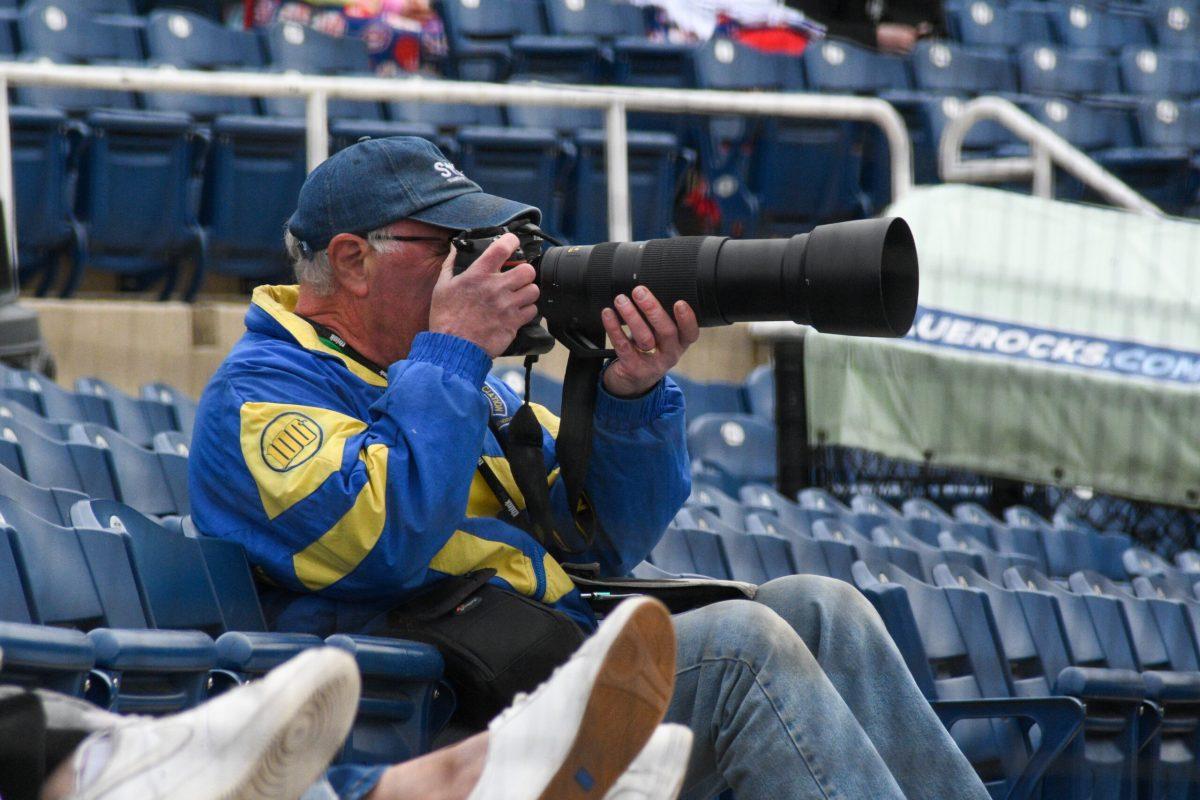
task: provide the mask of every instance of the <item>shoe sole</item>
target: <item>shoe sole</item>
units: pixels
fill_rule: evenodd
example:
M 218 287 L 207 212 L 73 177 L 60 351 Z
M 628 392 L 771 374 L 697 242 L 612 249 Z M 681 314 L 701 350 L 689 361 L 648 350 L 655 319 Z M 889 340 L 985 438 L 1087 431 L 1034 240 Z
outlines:
M 233 766 L 217 751 L 199 768 L 177 776 L 169 787 L 163 785 L 153 798 L 140 797 L 136 800 L 296 800 L 319 778 L 344 740 L 356 714 L 361 682 L 351 657 L 343 653 L 337 663 L 318 651 L 306 651 L 292 660 L 291 669 L 305 675 L 304 682 L 314 681 L 300 690 L 295 683 L 280 682 L 280 688 L 264 699 L 257 715 L 243 726 L 234 742 L 226 743 L 226 747 L 251 747 L 257 741 L 267 738 L 257 755 Z M 79 793 L 78 800 L 132 800 L 127 780 Z
M 587 800 L 603 796 L 641 751 L 663 718 L 674 688 L 675 640 L 670 615 L 660 602 L 640 602 L 610 645 L 598 670 L 594 685 L 577 729 L 576 737 L 563 763 L 540 796 L 538 800 Z

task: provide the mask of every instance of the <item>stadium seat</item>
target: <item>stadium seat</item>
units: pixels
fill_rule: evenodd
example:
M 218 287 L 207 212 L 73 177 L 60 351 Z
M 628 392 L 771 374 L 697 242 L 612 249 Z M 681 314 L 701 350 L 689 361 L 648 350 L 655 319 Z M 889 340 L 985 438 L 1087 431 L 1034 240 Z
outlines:
M 851 498 L 850 507 L 854 512 L 872 514 L 890 520 L 897 520 L 903 518 L 902 514 L 889 502 L 876 495 L 866 494 L 856 494 Z
M 257 33 L 234 30 L 196 13 L 174 9 L 153 11 L 149 16 L 146 25 L 147 54 L 149 63 L 193 70 L 257 70 L 263 68 L 264 62 Z M 209 120 L 222 115 L 253 115 L 257 113 L 257 102 L 254 98 L 186 93 L 148 93 L 144 96 L 147 107 L 155 110 L 185 112 L 198 119 Z
M 178 430 L 190 441 L 194 422 L 197 405 L 196 401 L 176 388 L 164 383 L 153 383 L 141 386 L 140 395 L 143 399 L 154 400 L 169 405 L 173 411 L 174 419 L 173 429 Z
M 1020 566 L 1036 568 L 1038 563 L 1031 557 L 1014 553 L 1000 554 L 982 542 L 970 536 L 960 534 L 950 530 L 944 530 L 939 535 L 939 544 L 945 550 L 955 550 L 973 554 L 983 565 L 982 573 L 989 580 L 995 583 L 1002 583 L 1005 570 L 1011 567 Z M 958 566 L 947 561 L 952 568 Z
M 1166 50 L 1157 50 L 1146 47 L 1130 46 L 1122 49 L 1120 56 L 1120 67 L 1123 89 L 1128 93 L 1156 98 L 1175 96 L 1191 97 L 1200 93 L 1200 54 Z
M 743 384 L 743 395 L 746 401 L 747 409 L 750 413 L 770 422 L 775 423 L 775 392 L 774 371 L 772 365 L 761 365 L 753 369 Z
M 877 94 L 891 90 L 902 90 L 911 88 L 911 82 L 903 59 L 880 53 L 852 42 L 829 39 L 805 49 L 802 57 L 807 86 L 811 89 L 826 92 L 846 94 Z
M 1084 717 L 1083 703 L 1069 697 L 1017 697 L 995 637 L 988 608 L 982 594 L 955 587 L 945 588 L 928 585 L 891 566 L 880 572 L 855 564 L 855 582 L 880 613 L 916 681 L 990 791 L 997 797 L 1039 797 L 1037 783 L 1045 777 L 1046 792 L 1053 797 L 1071 796 L 1070 779 L 1082 779 L 1078 763 L 1062 764 L 1060 753 L 1078 754 L 1077 748 L 1066 748 L 1081 733 Z M 1042 731 L 1037 746 L 1032 748 L 1022 733 L 1026 725 L 1003 721 L 1023 718 L 1033 720 Z M 967 717 L 953 716 L 953 709 L 959 704 L 974 711 Z M 1061 768 L 1046 772 L 1055 761 Z
M 27 481 L 18 473 L 0 465 L 0 496 L 10 498 L 28 512 L 56 525 L 70 525 L 70 508 L 80 500 L 87 499 L 87 496 L 79 492 L 58 488 L 43 488 Z
M 721 484 L 727 493 L 736 493 L 740 486 L 748 482 L 773 482 L 776 469 L 775 436 L 773 427 L 750 415 L 706 414 L 688 425 L 688 449 L 693 458 L 720 477 Z
M 736 580 L 757 584 L 761 584 L 776 578 L 798 573 L 792 557 L 792 543 L 782 537 L 763 534 L 746 533 L 722 536 L 724 551 L 730 567 L 731 577 Z
M 459 129 L 468 126 L 502 126 L 504 122 L 501 107 L 493 105 L 483 105 L 425 102 L 391 102 L 386 105 L 390 119 L 405 122 L 427 124 L 444 133 L 455 132 Z M 429 78 L 421 77 L 409 80 L 430 80 Z M 451 149 L 456 148 L 456 143 Z
M 934 567 L 943 564 L 967 567 L 981 572 L 985 567 L 983 559 L 974 552 L 955 548 L 945 549 L 931 545 L 913 536 L 905 530 L 901 524 L 894 522 L 875 527 L 870 535 L 874 543 L 890 548 L 901 548 L 915 552 L 919 563 L 919 571 L 910 573 L 932 583 Z M 893 552 L 892 561 L 903 567 L 902 560 L 907 560 L 907 554 L 898 560 Z
M 669 527 L 651 552 L 650 560 L 655 566 L 674 574 L 701 575 L 712 578 L 728 580 L 731 576 L 721 539 L 718 534 L 706 530 L 673 528 Z
M 85 682 L 95 663 L 95 648 L 91 640 L 82 632 L 60 628 L 7 621 L 10 613 L 0 605 L 0 650 L 3 654 L 3 663 L 0 667 L 0 682 L 31 688 L 43 688 L 78 697 L 83 695 Z M 0 577 L 7 581 L 16 573 L 15 563 L 10 562 L 7 570 L 3 564 L 5 544 L 0 543 Z M 21 588 L 18 579 L 9 584 L 19 594 Z
M 230 116 L 217 118 L 212 125 L 212 138 L 201 203 L 200 219 L 208 239 L 209 264 L 213 271 L 253 280 L 270 280 L 286 275 L 289 269 L 282 241 L 283 226 L 294 210 L 301 186 L 307 173 L 305 157 L 305 126 L 301 120 Z
M 619 86 L 688 89 L 697 86 L 692 56 L 696 46 L 691 44 L 653 41 L 647 38 L 628 37 L 617 40 L 613 48 L 613 83 Z M 639 111 L 633 111 L 628 114 L 627 126 L 633 130 L 654 130 L 674 134 L 681 143 L 691 143 L 690 134 L 700 126 L 700 122 L 685 115 Z
M 264 38 L 271 68 L 288 72 L 334 76 L 371 76 L 370 63 L 366 42 L 357 36 L 331 36 L 296 22 L 281 22 L 271 26 L 265 33 Z M 380 103 L 335 99 L 328 101 L 328 114 L 331 119 L 382 120 L 383 115 Z M 304 118 L 306 108 L 304 98 L 269 97 L 262 100 L 264 109 L 273 116 Z
M 717 487 L 700 482 L 693 482 L 692 490 L 686 505 L 699 505 L 713 512 L 724 522 L 734 528 L 744 529 L 744 509 L 737 499 L 727 494 Z M 743 493 L 747 487 L 742 487 Z
M 680 148 L 676 135 L 664 132 L 632 131 L 627 136 L 628 181 L 633 241 L 669 237 L 673 228 L 673 216 Z M 567 212 L 574 222 L 569 228 L 572 241 L 583 244 L 609 241 L 607 203 L 606 140 L 602 130 L 585 130 L 575 137 L 577 152 L 573 190 L 574 203 L 569 203 Z
M 542 228 L 555 235 L 563 235 L 562 167 L 564 155 L 558 135 L 548 130 L 504 128 L 488 126 L 471 126 L 459 130 L 457 140 L 460 148 L 458 166 L 485 190 L 537 207 L 542 211 Z
M 911 56 L 911 61 L 916 86 L 921 89 L 940 93 L 981 94 L 1012 93 L 1017 90 L 1016 78 L 1007 55 L 964 47 L 946 41 L 924 40 L 918 43 Z
M 116 493 L 104 451 L 90 444 L 66 442 L 49 438 L 22 424 L 14 418 L 0 419 L 0 463 L 13 464 L 13 456 L 23 478 L 40 487 L 77 491 L 91 497 L 114 497 Z
M 20 402 L 44 417 L 54 420 L 65 420 L 111 425 L 112 421 L 107 404 L 101 398 L 64 389 L 45 377 L 29 370 L 7 370 L 0 378 L 6 398 Z
M 23 390 L 14 392 L 12 398 L 6 393 L 11 390 L 0 388 L 0 422 L 12 419 L 25 428 L 32 429 L 47 439 L 65 440 L 68 428 L 75 420 L 48 419 L 32 408 L 33 400 L 27 392 Z
M 716 533 L 732 535 L 739 535 L 745 532 L 741 524 L 735 524 L 706 507 L 688 502 L 677 513 L 672 524 L 674 528 L 685 529 L 693 529 Z
M 972 0 L 972 2 L 946 7 L 947 20 L 958 41 L 972 47 L 1016 49 L 1028 44 L 1053 42 L 1049 11 L 1046 4 L 1039 2 L 1015 2 L 1007 4 L 986 0 Z
M 935 584 L 944 588 L 960 587 L 985 594 L 995 625 L 996 641 L 1009 668 L 1015 695 L 1025 697 L 1064 695 L 1084 701 L 1088 717 L 1085 723 L 1084 761 L 1094 797 L 1135 797 L 1140 734 L 1146 733 L 1142 719 L 1145 685 L 1140 675 L 1134 671 L 1071 666 L 1070 648 L 1057 621 L 1054 598 L 1030 591 L 1022 596 L 965 567 L 948 565 L 934 568 Z
M 1195 5 L 1184 2 L 1165 2 L 1156 5 L 1151 22 L 1159 45 L 1165 48 L 1194 54 L 1200 46 L 1200 19 Z
M 498 0 L 482 0 L 473 3 L 450 2 L 441 5 L 441 13 L 446 32 L 451 57 L 447 65 L 449 76 L 463 80 L 502 81 L 507 78 L 512 65 L 512 45 L 523 36 L 541 36 L 545 32 L 540 5 L 536 0 L 517 0 L 511 3 Z
M 116 492 L 115 498 L 145 514 L 160 515 L 184 515 L 189 513 L 186 474 L 186 459 L 172 454 L 154 452 L 141 447 L 111 429 L 89 424 L 76 424 L 69 429 L 69 442 L 94 447 L 104 452 Z M 93 497 L 105 497 L 94 493 Z
M 173 430 L 174 421 L 171 407 L 159 401 L 131 397 L 109 383 L 97 378 L 85 377 L 76 380 L 75 389 L 81 395 L 89 395 L 100 398 L 107 406 L 112 425 L 118 432 L 138 445 L 148 447 L 157 433 Z
M 1074 96 L 1115 94 L 1120 91 L 1118 65 L 1109 55 L 1084 51 L 1075 51 L 1043 45 L 1027 47 L 1021 50 L 1017 58 L 1021 90 L 1027 93 Z
M 18 107 L 9 108 L 20 273 L 23 289 L 43 296 L 55 289 L 62 295 L 70 295 L 78 284 L 86 247 L 86 233 L 74 215 L 73 179 L 82 139 L 86 132 L 82 125 L 71 121 L 59 109 Z M 59 278 L 59 261 L 64 258 L 68 261 L 68 271 L 64 280 Z
M 86 267 L 121 274 L 133 288 L 145 289 L 161 280 L 160 298 L 168 298 L 175 289 L 187 263 L 191 265 L 191 277 L 182 290 L 184 299 L 191 299 L 200 286 L 206 263 L 205 237 L 196 220 L 194 189 L 202 164 L 203 149 L 187 114 L 95 111 L 85 119 L 90 132 L 80 166 L 79 216 L 87 232 Z
M 1123 553 L 1123 561 L 1125 569 L 1129 576 L 1147 576 L 1174 572 L 1175 568 L 1160 555 L 1142 547 L 1131 547 Z
M 833 514 L 837 516 L 845 516 L 853 513 L 851 509 L 826 490 L 814 487 L 801 490 L 797 495 L 797 500 L 802 507 Z
M 685 408 L 689 422 L 707 414 L 739 414 L 746 411 L 746 400 L 741 386 L 720 381 L 705 382 L 689 379 L 678 373 L 673 372 L 668 375 L 684 394 Z
M 909 547 L 874 541 L 845 523 L 828 519 L 815 522 L 813 526 L 813 537 L 819 541 L 849 545 L 853 550 L 855 560 L 866 564 L 867 568 L 876 574 L 893 566 L 918 579 L 924 579 L 924 570 L 920 555 Z
M 1038 571 L 1047 574 L 1051 574 L 1041 529 L 1027 528 L 1001 525 L 991 528 L 991 534 L 996 550 L 1002 554 L 1016 554 L 1025 556 L 1034 560 Z
M 1027 529 L 1035 531 L 1041 542 L 1043 551 L 1046 555 L 1046 564 L 1051 578 L 1065 578 L 1074 572 L 1081 570 L 1098 571 L 1101 565 L 1091 539 L 1094 535 L 1078 529 L 1063 529 L 1039 527 Z
M 1050 528 L 1054 525 L 1035 510 L 1024 505 L 1013 505 L 1005 508 L 1002 515 L 1005 523 L 1016 526 L 1038 528 Z
M 1193 549 L 1187 549 L 1176 554 L 1175 559 L 1177 566 L 1183 571 L 1187 573 L 1200 573 L 1200 552 Z
M 105 21 L 78 4 L 59 3 L 55 0 L 35 0 L 24 5 L 18 18 L 18 28 L 25 58 L 42 59 L 58 63 L 91 64 L 135 64 L 141 61 L 142 55 L 136 37 L 131 37 L 118 26 Z M 74 88 L 56 88 L 37 86 L 22 86 L 15 89 L 19 104 L 61 109 L 71 113 L 85 113 L 101 108 L 131 110 L 137 107 L 134 93 Z
M 92 530 L 90 547 L 84 545 L 84 534 L 43 521 L 7 498 L 0 498 L 0 515 L 19 562 L 35 622 L 87 631 L 95 647 L 97 667 L 104 671 L 94 675 L 88 696 L 112 710 L 147 713 L 166 713 L 191 707 L 203 699 L 208 672 L 215 663 L 215 648 L 210 638 L 195 631 L 162 632 L 108 627 L 146 628 L 146 620 L 123 543 L 114 533 Z
M 1051 18 L 1059 40 L 1069 47 L 1085 49 L 1114 51 L 1128 45 L 1148 45 L 1152 42 L 1144 11 L 1131 9 L 1099 8 L 1090 4 L 1075 3 L 1070 5 L 1055 2 L 1050 8 Z

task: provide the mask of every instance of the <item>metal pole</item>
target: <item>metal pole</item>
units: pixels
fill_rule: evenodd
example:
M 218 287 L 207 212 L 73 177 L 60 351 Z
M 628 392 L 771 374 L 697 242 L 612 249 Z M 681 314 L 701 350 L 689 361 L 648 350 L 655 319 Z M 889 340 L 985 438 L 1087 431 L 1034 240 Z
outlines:
M 804 370 L 804 341 L 802 337 L 778 340 L 773 343 L 775 386 L 775 410 L 777 453 L 777 489 L 787 497 L 794 498 L 797 492 L 812 485 L 813 471 L 812 451 L 809 443 Z
M 8 100 L 8 81 L 0 75 L 0 201 L 3 205 L 3 220 L 5 239 L 9 252 L 10 264 L 17 265 L 17 240 L 13 170 L 10 111 Z
M 628 177 L 628 147 L 625 105 L 619 101 L 612 101 L 606 109 L 606 151 L 607 205 L 609 225 L 609 240 L 618 242 L 630 241 L 632 237 Z
M 327 117 L 327 95 L 325 91 L 317 89 L 309 92 L 306 102 L 306 129 L 307 169 L 310 173 L 329 156 L 329 150 Z
M 1031 149 L 1033 161 L 1032 191 L 1034 196 L 1052 199 L 1054 191 L 1054 166 L 1049 152 L 1039 144 L 1032 144 Z

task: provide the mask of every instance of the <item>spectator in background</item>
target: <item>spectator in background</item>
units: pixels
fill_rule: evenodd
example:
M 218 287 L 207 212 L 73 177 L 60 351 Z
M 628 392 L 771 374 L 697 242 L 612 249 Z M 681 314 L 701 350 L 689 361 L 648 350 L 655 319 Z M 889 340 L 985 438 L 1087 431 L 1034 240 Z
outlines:
M 904 54 L 911 52 L 920 38 L 942 34 L 945 28 L 943 8 L 939 0 L 784 0 L 787 6 L 801 11 L 813 19 L 826 25 L 829 35 L 849 39 L 885 52 Z
M 364 39 L 370 55 L 372 67 L 378 75 L 387 76 L 436 68 L 447 52 L 445 32 L 441 19 L 433 9 L 430 0 L 350 0 L 346 2 L 323 0 L 256 0 L 254 11 L 254 25 L 265 26 L 280 21 L 296 22 L 334 37 L 351 36 Z

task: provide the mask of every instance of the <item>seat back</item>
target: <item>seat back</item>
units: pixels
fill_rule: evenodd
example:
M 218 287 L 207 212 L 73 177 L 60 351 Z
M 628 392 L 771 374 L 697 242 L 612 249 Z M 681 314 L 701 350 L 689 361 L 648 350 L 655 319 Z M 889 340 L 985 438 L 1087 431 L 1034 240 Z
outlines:
M 598 37 L 608 39 L 624 36 L 643 36 L 646 31 L 641 9 L 630 4 L 611 0 L 587 0 L 581 3 L 574 0 L 546 0 L 545 6 L 550 32 L 559 35 Z
M 167 629 L 198 630 L 216 636 L 224 630 L 224 620 L 205 566 L 205 561 L 197 540 L 169 530 L 128 505 L 108 500 L 91 500 L 76 504 L 72 509 L 72 520 L 77 527 L 119 532 L 128 536 L 129 550 L 144 593 L 145 601 L 156 627 Z
M 1093 541 L 1094 535 L 1075 528 L 1042 528 L 1035 529 L 1042 543 L 1050 576 L 1064 578 L 1077 570 L 1099 570 L 1101 566 Z
M 1051 16 L 1058 38 L 1067 45 L 1075 48 L 1099 50 L 1116 50 L 1126 45 L 1145 45 L 1151 43 L 1150 30 L 1146 19 L 1140 11 L 1135 12 L 1112 9 L 1106 10 L 1080 3 L 1069 5 L 1052 3 Z
M 17 558 L 34 621 L 42 624 L 73 628 L 85 631 L 104 623 L 104 612 L 79 539 L 71 529 L 54 525 L 23 509 L 12 498 L 0 497 L 0 522 Z
M 1126 571 L 1132 576 L 1145 576 L 1175 572 L 1174 567 L 1161 556 L 1143 547 L 1130 547 L 1123 553 L 1122 560 Z
M 0 496 L 9 497 L 23 508 L 33 514 L 56 525 L 70 525 L 70 507 L 81 499 L 87 499 L 85 494 L 65 489 L 55 489 L 43 488 L 27 481 L 16 472 L 0 465 Z
M 10 370 L 4 377 L 4 382 L 7 389 L 12 391 L 23 390 L 33 399 L 35 410 L 45 417 L 57 420 L 66 420 L 111 425 L 112 421 L 106 405 L 102 399 L 64 389 L 44 376 L 25 370 Z
M 460 148 L 458 166 L 485 190 L 517 199 L 541 209 L 543 213 L 542 227 L 552 232 L 561 233 L 562 208 L 558 193 L 562 145 L 558 136 L 548 130 L 481 127 L 468 127 L 459 131 L 458 140 Z
M 1107 611 L 1098 605 L 1095 618 L 1085 598 L 1063 588 L 1038 571 L 1028 567 L 1015 567 L 1005 571 L 1005 587 L 1017 593 L 1032 629 L 1036 631 L 1055 622 L 1047 614 L 1043 598 L 1051 598 L 1068 647 L 1069 657 L 1073 665 L 1087 667 L 1110 667 L 1122 669 L 1137 669 L 1127 630 L 1116 606 L 1110 602 Z
M 370 75 L 370 60 L 365 40 L 356 36 L 334 37 L 295 22 L 280 22 L 267 29 L 265 40 L 271 66 L 275 69 L 317 75 Z M 331 118 L 378 120 L 384 118 L 379 103 L 334 99 L 328 103 L 328 113 Z M 281 116 L 304 117 L 306 106 L 303 98 L 264 98 L 263 105 L 269 114 Z
M 695 381 L 673 371 L 669 376 L 684 394 L 686 412 L 689 421 L 693 421 L 706 414 L 732 414 L 741 413 L 747 410 L 746 402 L 741 386 L 720 381 L 708 382 Z
M 677 164 L 680 152 L 678 139 L 670 133 L 632 132 L 628 140 L 628 177 L 631 203 L 632 235 L 636 241 L 670 236 L 676 188 Z M 601 130 L 581 131 L 575 140 L 577 150 L 575 203 L 569 206 L 573 241 L 588 243 L 608 240 L 607 190 L 607 177 L 605 135 Z
M 74 420 L 62 420 L 48 419 L 29 407 L 24 401 L 28 399 L 27 395 L 21 394 L 15 399 L 0 398 L 0 424 L 7 420 L 13 420 L 23 428 L 33 430 L 45 438 L 54 440 L 65 441 L 67 436 L 67 431 Z M 1 393 L 9 390 L 0 389 Z
M 778 91 L 802 87 L 804 83 L 799 60 L 793 58 L 764 52 L 723 37 L 717 36 L 695 51 L 693 55 L 698 85 L 703 88 L 740 91 Z
M 206 536 L 196 537 L 221 613 L 224 629 L 228 631 L 261 632 L 267 629 L 254 581 L 246 555 L 241 545 L 235 542 Z
M 189 442 L 191 438 L 197 404 L 195 400 L 174 387 L 164 383 L 153 383 L 142 386 L 140 394 L 143 399 L 156 400 L 169 406 L 173 412 L 174 420 L 173 428 L 182 432 Z
M 122 502 L 147 514 L 160 515 L 189 513 L 187 497 L 180 493 L 186 489 L 179 485 L 176 472 L 175 480 L 169 479 L 163 459 L 178 457 L 157 453 L 140 447 L 115 431 L 98 425 L 72 425 L 70 436 L 72 442 L 88 444 L 105 451 L 117 494 Z
M 27 481 L 44 488 L 58 488 L 80 492 L 91 497 L 115 497 L 116 493 L 108 463 L 103 451 L 90 444 L 70 443 L 49 439 L 19 423 L 14 419 L 0 421 L 0 452 L 7 446 L 15 445 L 19 454 L 20 472 Z
M 1008 56 L 988 51 L 974 50 L 943 41 L 924 40 L 918 43 L 911 56 L 911 61 L 916 87 L 940 92 L 989 93 L 1016 91 L 1016 81 Z
M 987 0 L 973 1 L 947 9 L 948 22 L 960 41 L 969 46 L 1015 48 L 1031 43 L 1048 43 L 1053 41 L 1049 16 L 1041 2 L 1016 2 L 1007 6 Z
M 26 56 L 59 63 L 84 64 L 124 62 L 131 63 L 142 59 L 136 39 L 118 26 L 98 19 L 94 12 L 77 3 L 63 3 L 56 0 L 36 0 L 25 5 L 18 18 L 18 30 Z M 60 108 L 72 112 L 84 112 L 96 108 L 131 109 L 137 107 L 133 93 L 70 88 L 57 88 L 28 86 L 17 88 L 18 102 L 28 105 Z
M 688 426 L 688 449 L 693 458 L 718 471 L 727 490 L 736 492 L 741 485 L 753 481 L 773 483 L 776 467 L 776 440 L 773 426 L 756 417 L 745 414 L 730 415 L 710 414 L 695 420 Z
M 149 446 L 157 433 L 174 430 L 174 420 L 170 406 L 158 401 L 131 397 L 106 381 L 90 377 L 84 377 L 76 380 L 75 389 L 81 395 L 90 395 L 101 399 L 107 406 L 114 428 L 128 439 L 143 447 Z
M 1160 46 L 1185 53 L 1195 53 L 1200 46 L 1200 15 L 1194 5 L 1183 2 L 1169 2 L 1160 4 L 1154 9 L 1151 23 Z
M 34 618 L 30 608 L 13 543 L 7 535 L 0 535 L 0 623 L 16 623 L 27 624 L 32 623 Z
M 10 112 L 12 147 L 13 181 L 16 198 L 18 245 L 29 256 L 44 249 L 61 247 L 71 236 L 74 219 L 68 176 L 79 138 L 78 132 L 69 125 L 67 116 L 61 110 L 14 107 Z
M 1073 51 L 1046 46 L 1033 46 L 1022 49 L 1017 59 L 1021 90 L 1037 94 L 1070 95 L 1074 96 L 1118 92 L 1120 87 L 1117 62 L 1109 56 L 1083 51 Z
M 760 584 L 779 577 L 796 574 L 797 570 L 793 562 L 791 543 L 783 537 L 764 534 L 747 533 L 721 535 L 725 554 L 729 563 L 731 579 Z
M 909 89 L 912 84 L 904 61 L 896 57 L 882 54 L 847 41 L 826 40 L 805 49 L 803 60 L 806 82 L 809 88 L 821 91 L 854 94 L 870 94 L 895 89 Z
M 1098 613 L 1108 614 L 1113 604 L 1121 610 L 1128 630 L 1135 657 L 1142 670 L 1170 670 L 1174 668 L 1170 654 L 1149 602 L 1135 597 L 1119 589 L 1105 577 L 1093 571 L 1081 571 L 1073 574 L 1068 580 L 1071 590 L 1086 599 L 1095 619 Z
M 744 394 L 749 412 L 771 422 L 775 422 L 775 384 L 773 367 L 769 365 L 760 365 L 751 371 L 744 384 Z
M 734 528 L 744 529 L 745 515 L 743 507 L 737 500 L 715 487 L 697 481 L 693 483 L 693 488 L 688 500 L 688 504 L 698 504 L 712 511 L 724 522 Z
M 193 12 L 170 9 L 153 11 L 147 19 L 146 30 L 148 57 L 152 62 L 193 70 L 254 70 L 263 67 L 263 59 L 257 35 L 253 32 L 234 30 Z M 226 114 L 253 115 L 257 110 L 255 100 L 249 97 L 211 96 L 188 93 L 149 93 L 145 95 L 146 106 L 157 110 L 186 112 L 196 117 L 207 119 Z
M 991 530 L 991 535 L 997 551 L 1002 554 L 1018 554 L 1027 556 L 1035 560 L 1038 571 L 1046 574 L 1050 573 L 1041 532 L 1037 529 L 996 525 Z

